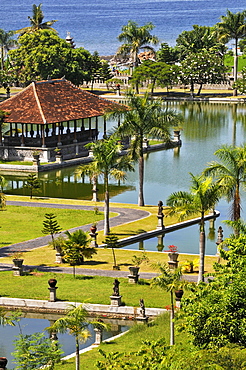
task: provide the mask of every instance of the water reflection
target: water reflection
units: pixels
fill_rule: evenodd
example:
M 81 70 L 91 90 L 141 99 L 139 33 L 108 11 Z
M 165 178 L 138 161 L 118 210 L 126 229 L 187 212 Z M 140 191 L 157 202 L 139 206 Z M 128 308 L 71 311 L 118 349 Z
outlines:
M 60 316 L 53 314 L 26 313 L 24 318 L 21 319 L 20 323 L 21 329 L 23 334 L 32 334 L 36 332 L 43 332 L 47 326 L 48 327 L 54 323 Z M 6 357 L 8 360 L 8 369 L 13 369 L 15 365 L 13 363 L 13 358 L 11 354 L 14 350 L 14 345 L 13 341 L 17 335 L 19 335 L 20 330 L 17 324 L 15 327 L 7 326 L 4 327 L 0 326 L 0 353 L 2 357 Z M 105 330 L 103 333 L 103 340 L 104 340 L 120 333 L 126 331 L 129 327 L 133 325 L 133 321 L 116 319 L 102 319 L 111 325 L 111 330 L 107 332 Z M 58 334 L 58 339 L 62 346 L 62 350 L 64 351 L 64 356 L 68 355 L 74 352 L 75 348 L 74 338 L 73 338 L 68 334 Z M 90 324 L 88 328 L 92 336 L 85 343 L 80 344 L 80 349 L 82 349 L 89 346 L 95 342 L 95 333 L 92 326 Z

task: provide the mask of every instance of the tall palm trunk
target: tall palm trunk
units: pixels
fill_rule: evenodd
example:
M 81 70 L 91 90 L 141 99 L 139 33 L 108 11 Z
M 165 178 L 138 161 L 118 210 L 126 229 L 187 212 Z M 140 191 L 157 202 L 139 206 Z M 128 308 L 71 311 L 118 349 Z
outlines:
M 108 235 L 110 233 L 109 222 L 109 199 L 108 182 L 108 174 L 105 174 L 104 177 L 105 194 L 105 198 L 104 215 L 104 235 Z
M 80 370 L 80 365 L 79 350 L 79 343 L 78 336 L 76 336 L 76 370 Z
M 170 346 L 174 345 L 175 341 L 174 340 L 174 305 L 173 290 L 170 291 L 171 299 L 171 303 L 170 320 Z
M 204 268 L 205 250 L 205 226 L 204 217 L 204 213 L 203 211 L 201 218 L 200 238 L 199 241 L 199 268 L 198 279 L 197 283 L 205 281 L 204 280 Z
M 239 185 L 239 181 L 237 181 L 234 197 L 233 204 L 233 221 L 236 221 L 240 219 L 241 213 L 240 198 Z
M 141 148 L 141 153 L 139 159 L 139 190 L 138 205 L 140 206 L 144 206 L 143 186 L 144 178 L 144 163 L 143 152 Z
M 237 81 L 238 65 L 238 53 L 237 49 L 238 45 L 238 41 L 236 37 L 235 42 L 235 52 L 234 59 L 233 76 L 233 81 L 235 82 Z M 233 96 L 237 96 L 237 89 L 234 89 L 233 92 Z

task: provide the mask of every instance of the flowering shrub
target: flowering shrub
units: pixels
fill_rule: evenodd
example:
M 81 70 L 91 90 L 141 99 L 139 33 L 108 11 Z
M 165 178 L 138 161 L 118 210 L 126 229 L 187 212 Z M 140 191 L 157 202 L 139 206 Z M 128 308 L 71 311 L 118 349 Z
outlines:
M 174 253 L 178 251 L 178 247 L 174 245 L 169 245 L 168 247 L 168 251 L 166 252 L 170 252 Z

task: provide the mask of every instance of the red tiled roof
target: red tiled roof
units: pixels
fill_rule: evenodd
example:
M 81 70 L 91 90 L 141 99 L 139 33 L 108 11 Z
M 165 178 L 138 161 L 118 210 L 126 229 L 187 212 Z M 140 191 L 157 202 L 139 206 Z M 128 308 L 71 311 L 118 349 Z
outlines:
M 75 86 L 70 82 L 64 79 L 58 80 L 50 80 L 30 83 L 30 85 L 19 93 L 6 100 L 0 104 L 0 110 L 9 111 L 10 115 L 5 120 L 6 122 L 19 123 L 47 124 L 73 120 L 83 118 L 101 116 L 108 110 L 114 109 L 117 106 L 123 106 L 105 99 L 83 90 Z

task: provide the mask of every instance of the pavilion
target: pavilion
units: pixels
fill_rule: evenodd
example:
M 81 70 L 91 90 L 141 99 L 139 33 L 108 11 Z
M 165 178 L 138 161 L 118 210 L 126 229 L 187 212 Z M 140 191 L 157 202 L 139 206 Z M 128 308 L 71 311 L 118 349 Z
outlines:
M 114 110 L 117 107 L 124 107 L 124 106 L 108 100 L 86 91 L 80 89 L 64 78 L 58 79 L 33 82 L 19 93 L 0 103 L 0 110 L 11 113 L 4 119 L 7 129 L 0 137 L 0 158 L 4 159 L 13 160 L 17 159 L 28 160 L 33 158 L 32 152 L 39 150 L 41 163 L 54 160 L 57 147 L 61 150 L 63 157 L 66 159 L 74 158 L 83 155 L 84 147 L 85 144 L 98 138 L 98 118 L 104 115 L 106 111 Z M 107 130 L 105 116 L 103 122 L 103 133 L 105 136 Z

